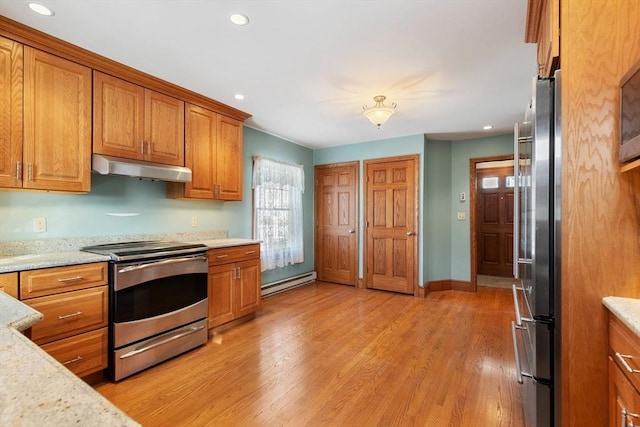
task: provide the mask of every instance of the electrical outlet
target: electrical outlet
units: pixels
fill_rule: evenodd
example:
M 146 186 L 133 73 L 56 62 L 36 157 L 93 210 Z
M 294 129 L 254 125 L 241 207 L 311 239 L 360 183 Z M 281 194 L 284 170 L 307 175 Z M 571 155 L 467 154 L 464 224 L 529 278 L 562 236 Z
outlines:
M 466 220 L 466 213 L 464 212 L 458 212 L 457 215 L 457 220 L 462 221 Z
M 197 227 L 198 225 L 198 220 L 197 216 L 193 216 L 191 220 L 191 226 L 193 227 Z
M 33 221 L 33 232 L 37 232 L 38 233 L 47 231 L 46 218 L 44 217 L 40 217 L 38 218 L 34 218 Z

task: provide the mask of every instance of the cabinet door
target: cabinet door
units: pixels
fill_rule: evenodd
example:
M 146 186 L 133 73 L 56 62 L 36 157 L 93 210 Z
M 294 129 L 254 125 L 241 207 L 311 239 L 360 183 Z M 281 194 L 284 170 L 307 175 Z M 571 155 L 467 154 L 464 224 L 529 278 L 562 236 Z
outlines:
M 185 165 L 192 170 L 192 181 L 184 184 L 185 190 L 184 196 L 190 198 L 215 199 L 216 166 L 217 113 L 192 105 L 187 104 L 186 108 L 185 129 Z
M 145 89 L 145 160 L 152 162 L 175 165 L 184 166 L 184 102 L 175 98 Z
M 261 301 L 260 266 L 260 259 L 241 262 L 235 264 L 237 269 L 236 278 L 234 285 L 234 294 L 235 314 L 237 318 L 253 313 L 259 310 Z
M 0 290 L 17 299 L 18 297 L 18 272 L 8 273 L 0 274 Z
M 609 426 L 614 427 L 636 425 L 640 425 L 640 420 L 637 415 L 640 414 L 640 397 L 634 388 L 610 356 L 609 358 L 609 397 L 610 401 L 609 406 Z
M 242 172 L 243 152 L 242 122 L 223 116 L 219 115 L 218 124 L 218 142 L 217 165 L 217 183 L 219 186 L 217 199 L 224 200 L 237 201 L 242 200 Z
M 234 268 L 233 264 L 209 267 L 208 276 L 208 306 L 209 310 L 208 317 L 208 329 L 233 320 L 234 318 L 232 299 L 232 287 L 234 280 Z
M 23 49 L 22 45 L 7 39 L 0 37 L 0 129 L 3 129 L 0 133 L 0 187 L 22 187 L 21 169 L 22 165 L 22 149 L 23 145 L 22 136 L 23 108 Z
M 131 159 L 143 159 L 144 119 L 144 88 L 117 78 L 98 72 L 94 71 L 93 123 L 94 127 L 93 136 L 93 153 L 102 154 Z
M 89 68 L 28 47 L 24 47 L 24 160 L 26 167 L 23 182 L 23 188 L 85 192 L 90 191 L 92 84 L 92 74 Z

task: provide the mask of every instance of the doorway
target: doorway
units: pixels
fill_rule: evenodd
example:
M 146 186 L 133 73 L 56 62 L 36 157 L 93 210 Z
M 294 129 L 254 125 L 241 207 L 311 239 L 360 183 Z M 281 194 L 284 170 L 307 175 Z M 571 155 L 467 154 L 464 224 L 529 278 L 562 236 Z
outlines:
M 365 176 L 365 281 L 368 288 L 418 295 L 418 221 L 419 203 L 418 199 L 419 159 L 418 155 L 405 156 L 368 160 L 364 160 Z
M 358 211 L 359 189 L 359 162 L 341 163 L 315 166 L 315 216 L 316 220 L 315 229 L 315 261 L 318 280 L 355 286 L 357 282 L 358 264 Z
M 471 279 L 472 291 L 477 290 L 479 275 L 481 285 L 502 287 L 505 280 L 513 277 L 513 186 L 515 182 L 513 178 L 513 155 L 470 159 L 470 191 Z

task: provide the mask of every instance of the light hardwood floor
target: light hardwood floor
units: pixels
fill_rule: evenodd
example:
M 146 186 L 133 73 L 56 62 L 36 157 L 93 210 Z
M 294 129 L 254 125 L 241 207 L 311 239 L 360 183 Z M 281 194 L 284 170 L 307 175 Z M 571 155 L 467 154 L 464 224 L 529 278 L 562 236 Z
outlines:
M 475 293 L 448 291 L 433 293 L 424 298 L 317 282 L 263 300 L 263 310 L 255 320 L 213 337 L 207 345 L 114 384 L 105 381 L 94 386 L 98 391 L 144 426 L 322 426 L 523 426 L 520 387 L 516 382 L 509 322 L 514 317 L 510 290 L 482 287 Z

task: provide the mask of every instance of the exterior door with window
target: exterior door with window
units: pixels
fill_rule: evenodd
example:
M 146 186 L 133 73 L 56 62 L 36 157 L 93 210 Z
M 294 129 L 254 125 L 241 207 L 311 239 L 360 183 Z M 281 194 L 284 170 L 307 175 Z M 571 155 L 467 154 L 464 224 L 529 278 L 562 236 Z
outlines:
M 477 274 L 511 277 L 513 270 L 513 226 L 514 212 L 513 187 L 514 183 L 513 176 L 513 167 L 504 167 L 502 168 L 480 169 L 476 171 L 477 187 L 477 209 L 476 231 L 477 241 Z
M 418 250 L 417 228 L 418 224 L 418 176 L 419 159 L 418 155 L 364 161 L 366 178 L 365 223 L 365 267 L 366 287 L 371 288 L 413 294 L 417 288 Z
M 316 230 L 316 269 L 319 280 L 356 286 L 358 263 L 358 229 L 357 225 L 358 217 L 358 188 L 359 166 L 358 162 L 335 164 L 315 166 Z

